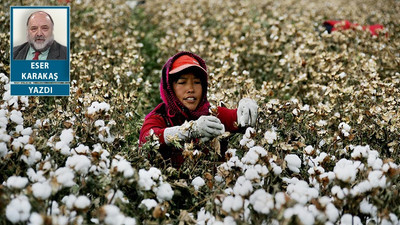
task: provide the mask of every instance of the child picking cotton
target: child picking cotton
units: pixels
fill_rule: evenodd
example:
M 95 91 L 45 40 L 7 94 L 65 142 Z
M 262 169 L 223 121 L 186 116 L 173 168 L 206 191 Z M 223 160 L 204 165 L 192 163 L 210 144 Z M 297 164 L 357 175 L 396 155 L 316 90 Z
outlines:
M 205 61 L 197 55 L 190 52 L 180 52 L 168 59 L 163 67 L 160 85 L 160 94 L 163 101 L 145 117 L 145 120 L 141 129 L 139 142 L 141 146 L 147 141 L 146 139 L 151 133 L 157 136 L 160 144 L 159 151 L 165 160 L 170 160 L 173 166 L 179 168 L 182 164 L 184 160 L 182 153 L 183 150 L 178 148 L 173 145 L 173 141 L 178 139 L 185 142 L 192 141 L 197 144 L 200 140 L 204 142 L 212 139 L 222 134 L 226 131 L 233 132 L 238 132 L 240 127 L 253 126 L 256 124 L 258 105 L 254 100 L 248 98 L 240 99 L 238 109 L 230 109 L 223 107 L 218 107 L 215 116 L 210 114 L 210 104 L 207 99 L 208 73 Z

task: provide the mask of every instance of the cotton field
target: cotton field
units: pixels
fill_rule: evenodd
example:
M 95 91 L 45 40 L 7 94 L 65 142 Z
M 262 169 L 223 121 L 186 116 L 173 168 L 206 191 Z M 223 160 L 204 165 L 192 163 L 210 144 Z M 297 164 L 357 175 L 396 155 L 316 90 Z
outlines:
M 130 1 L 121 0 L 105 1 L 78 0 L 6 1 L 0 13 L 0 224 L 110 224 L 316 224 L 400 224 L 400 25 L 400 2 L 395 0 L 275 1 L 270 0 Z M 159 87 L 161 68 L 168 57 L 182 50 L 195 52 L 206 60 L 210 75 L 208 99 L 213 106 L 237 107 L 238 101 L 245 96 L 256 100 L 259 107 L 257 124 L 238 133 L 224 135 L 220 141 L 229 147 L 223 154 L 215 142 L 205 143 L 215 151 L 205 154 L 190 143 L 182 143 L 185 162 L 179 170 L 164 161 L 158 151 L 159 141 L 154 137 L 142 147 L 138 147 L 139 132 L 145 116 L 160 102 Z M 70 52 L 71 88 L 69 97 L 17 97 L 10 94 L 10 5 L 70 5 Z M 351 29 L 328 32 L 322 24 L 327 20 L 347 20 L 360 25 Z M 382 24 L 384 28 L 374 36 L 362 25 Z

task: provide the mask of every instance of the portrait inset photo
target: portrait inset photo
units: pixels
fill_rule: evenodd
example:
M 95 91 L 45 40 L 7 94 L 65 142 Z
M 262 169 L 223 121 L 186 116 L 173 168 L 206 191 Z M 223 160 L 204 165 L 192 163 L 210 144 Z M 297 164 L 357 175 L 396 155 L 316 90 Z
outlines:
M 52 7 L 44 8 L 35 7 L 33 8 L 14 8 L 12 11 L 12 30 L 13 34 L 12 43 L 12 58 L 15 60 L 67 60 L 69 56 L 68 29 L 68 16 L 67 9 L 63 8 L 56 8 Z

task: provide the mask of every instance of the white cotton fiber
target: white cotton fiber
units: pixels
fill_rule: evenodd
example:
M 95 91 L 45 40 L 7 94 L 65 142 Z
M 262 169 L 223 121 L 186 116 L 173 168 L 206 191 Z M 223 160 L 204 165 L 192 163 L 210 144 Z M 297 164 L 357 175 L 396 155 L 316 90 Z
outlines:
M 289 154 L 285 156 L 285 160 L 289 169 L 294 172 L 297 173 L 299 173 L 300 172 L 301 162 L 300 158 L 297 155 L 293 154 Z

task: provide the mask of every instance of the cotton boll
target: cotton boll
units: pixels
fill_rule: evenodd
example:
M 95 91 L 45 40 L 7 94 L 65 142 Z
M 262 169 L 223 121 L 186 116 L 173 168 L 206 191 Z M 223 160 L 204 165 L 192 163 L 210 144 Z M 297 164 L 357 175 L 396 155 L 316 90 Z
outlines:
M 133 167 L 132 169 L 131 163 L 126 160 L 127 159 L 121 158 L 119 160 L 115 159 L 113 159 L 111 167 L 113 169 L 117 168 L 116 169 L 117 171 L 122 173 L 124 177 L 125 178 L 129 178 L 133 176 L 134 172 Z
M 142 169 L 140 169 L 139 172 L 139 181 L 138 183 L 140 187 L 144 190 L 151 190 L 151 187 L 156 184 L 155 183 L 148 174 L 146 170 Z
M 60 214 L 60 210 L 59 205 L 57 201 L 52 201 L 51 204 L 51 209 L 50 206 L 47 210 L 47 214 L 50 215 L 56 215 Z
M 311 155 L 315 152 L 313 147 L 310 145 L 306 146 L 307 147 L 303 150 L 307 153 L 305 154 Z
M 289 169 L 294 172 L 297 173 L 301 172 L 300 171 L 299 169 L 301 166 L 301 161 L 299 157 L 297 155 L 293 154 L 289 154 L 285 156 L 285 160 Z
M 273 144 L 276 139 L 277 141 L 277 133 L 273 130 L 268 130 L 270 131 L 266 131 L 264 135 L 264 137 L 267 141 L 268 144 Z
M 52 192 L 52 189 L 49 183 L 47 182 L 43 182 L 45 183 L 36 183 L 32 185 L 32 190 L 33 194 L 36 198 L 41 200 L 45 200 L 49 198 Z
M 243 176 L 240 176 L 237 180 L 233 189 L 233 193 L 234 191 L 235 195 L 246 196 L 252 192 L 253 190 L 253 188 L 252 183 Z
M 62 168 L 58 168 L 55 172 L 55 175 L 57 179 L 57 182 L 63 186 L 64 187 L 71 187 L 76 184 L 75 183 L 74 179 L 75 177 L 73 170 L 67 167 L 60 167 Z
M 22 112 L 15 110 L 13 110 L 11 111 L 10 120 L 18 125 L 22 125 L 23 123 L 23 121 Z
M 24 143 L 21 143 L 19 139 L 14 139 L 12 143 L 11 142 L 12 150 L 16 152 L 18 152 L 21 148 L 22 150 L 23 144 Z
M 315 219 L 312 213 L 305 208 L 306 207 L 299 204 L 298 204 L 291 208 L 287 208 L 284 212 L 284 218 L 289 219 L 296 214 L 302 224 L 307 225 L 313 225 L 315 221 Z
M 105 125 L 105 124 L 104 120 L 97 120 L 94 125 L 96 126 L 94 127 L 104 127 Z
M 258 165 L 255 165 L 254 169 L 258 172 L 258 174 L 262 176 L 266 176 L 269 172 L 269 171 L 266 165 L 262 165 L 262 167 L 260 164 L 256 164 Z M 246 179 L 248 179 L 247 177 Z
M 359 217 L 358 216 L 354 216 L 354 217 L 350 214 L 344 214 L 341 218 L 340 220 L 340 224 L 343 225 L 362 225 L 362 223 Z
M 254 165 L 258 161 L 259 157 L 259 156 L 256 151 L 255 151 L 251 149 L 242 157 L 241 161 L 242 163 Z
M 67 156 L 71 155 L 71 151 L 70 147 L 61 142 L 62 145 L 61 145 L 59 149 L 61 154 Z M 57 146 L 56 149 L 58 149 Z
M 123 223 L 125 225 L 136 225 L 136 219 L 134 218 L 129 217 L 125 217 Z
M 382 159 L 378 158 L 376 157 L 378 156 L 372 155 L 370 154 L 368 157 L 367 163 L 368 161 L 368 166 L 372 167 L 372 169 L 377 170 L 381 169 L 383 165 L 383 163 Z
M 102 111 L 107 111 L 105 112 L 109 111 L 110 107 L 110 105 L 109 104 L 104 102 L 100 103 L 96 101 L 92 103 L 90 107 L 88 107 L 87 112 L 89 115 L 92 114 Z
M 15 133 L 13 134 L 21 134 L 22 136 L 21 131 L 24 129 L 22 125 L 17 125 L 15 128 Z
M 66 166 L 71 168 L 75 171 L 80 174 L 85 175 L 87 174 L 91 165 L 91 162 L 89 158 L 83 155 L 74 155 L 69 157 L 68 158 L 66 162 Z
M 232 197 L 234 196 L 226 196 L 222 204 L 222 209 L 226 212 L 239 211 L 243 206 L 243 201 L 242 197 L 238 196 Z
M 248 180 L 253 180 L 260 179 L 260 177 L 256 169 L 254 168 L 250 168 L 246 170 L 245 174 L 245 178 Z M 259 165 L 258 163 L 257 165 Z
M 7 146 L 5 142 L 0 142 L 0 158 L 6 156 L 8 154 L 8 150 Z
M 233 189 L 229 187 L 225 189 L 224 192 L 226 195 L 233 195 Z
M 305 111 L 309 111 L 310 110 L 310 106 L 307 104 L 303 106 L 300 108 L 300 110 Z
M 319 193 L 317 189 L 309 187 L 309 185 L 306 181 L 302 180 L 297 181 L 299 182 L 289 184 L 287 188 L 287 194 L 293 199 L 300 203 L 305 204 L 312 199 L 318 197 Z
M 286 193 L 282 192 L 279 192 L 275 194 L 275 208 L 279 210 L 285 203 L 286 205 L 286 203 L 289 198 Z
M 273 171 L 275 175 L 280 175 L 282 172 L 282 168 L 274 163 L 271 163 L 272 168 L 273 166 Z
M 27 171 L 27 173 L 28 177 L 31 182 L 45 182 L 47 179 L 42 175 L 44 175 L 44 171 L 40 170 L 37 172 L 35 172 L 35 170 L 31 168 L 30 167 Z
M 384 188 L 387 186 L 387 181 L 386 176 L 384 176 L 382 171 L 380 170 L 374 170 L 376 171 L 371 171 L 368 175 L 368 179 L 371 184 L 373 188 L 379 187 Z
M 115 140 L 115 137 L 111 135 L 110 130 L 110 128 L 108 127 L 101 127 L 99 130 L 99 139 L 104 142 L 111 143 Z
M 327 122 L 324 120 L 319 120 L 316 124 L 317 126 L 322 127 L 327 125 Z
M 360 212 L 364 214 L 368 214 L 372 216 L 373 217 L 375 217 L 377 214 L 377 207 L 372 204 L 371 204 L 365 199 L 363 199 L 360 204 Z
M 341 122 L 338 127 L 341 132 L 344 135 L 342 136 L 348 137 L 350 134 L 351 127 L 346 123 L 345 122 Z
M 89 207 L 91 203 L 90 199 L 88 197 L 84 196 L 80 196 L 75 200 L 74 205 L 74 207 L 78 209 L 85 209 Z
M 6 186 L 11 189 L 21 189 L 25 188 L 25 187 L 28 183 L 29 182 L 27 178 L 26 177 L 16 176 L 12 176 L 7 179 Z
M 228 216 L 224 218 L 223 224 L 226 225 L 235 225 L 237 224 L 234 218 L 230 216 Z
M 203 208 L 201 208 L 199 212 L 197 214 L 197 224 L 213 224 L 214 220 L 215 222 L 215 218 L 212 214 L 211 216 L 211 213 L 207 211 Z
M 174 193 L 169 183 L 162 183 L 157 189 L 156 193 L 157 197 L 157 198 L 160 202 L 167 201 L 171 200 L 174 194 Z
M 123 203 L 129 203 L 129 200 L 125 197 L 124 193 L 120 190 L 115 191 L 113 188 L 106 193 L 106 197 L 108 201 L 108 203 L 113 204 L 117 201 L 119 201 Z
M 358 172 L 356 163 L 353 163 L 353 161 L 345 159 L 340 159 L 336 164 L 334 168 L 334 172 L 336 175 L 337 179 L 350 183 L 350 182 L 354 182 L 355 179 Z
M 195 190 L 197 190 L 201 187 L 205 185 L 205 183 L 204 179 L 203 179 L 200 177 L 196 177 L 196 178 L 192 180 L 191 184 L 194 186 Z
M 13 223 L 23 222 L 27 221 L 30 215 L 31 205 L 28 199 L 25 195 L 21 195 L 11 200 L 11 202 L 7 205 L 6 210 L 6 215 L 7 219 Z
M 64 130 L 63 130 L 60 136 L 60 141 L 68 145 L 73 141 L 74 137 L 74 133 L 72 129 L 66 129 Z
M 9 78 L 3 73 L 0 73 L 0 82 L 1 82 L 5 84 L 7 84 L 9 82 Z
M 68 225 L 69 221 L 70 221 L 70 217 L 72 217 L 72 215 L 74 212 L 70 215 L 68 216 L 60 215 L 56 216 L 58 217 L 53 216 L 53 218 L 52 218 L 54 222 L 54 224 L 63 225 Z
M 18 137 L 16 140 L 22 144 L 26 145 L 27 144 L 28 144 L 30 140 L 30 136 L 26 135 L 24 136 Z
M 148 211 L 157 206 L 157 202 L 153 199 L 146 199 L 142 200 L 139 206 L 139 207 L 144 206 L 145 206 Z
M 43 217 L 39 214 L 35 212 L 34 212 L 30 215 L 29 220 L 29 221 L 28 225 L 43 225 L 44 223 Z
M 64 196 L 61 201 L 63 202 L 68 209 L 73 209 L 75 201 L 78 198 L 75 195 L 71 194 L 68 196 Z
M 215 175 L 214 178 L 215 182 L 218 183 L 222 183 L 224 181 L 222 177 L 223 176 L 217 175 Z
M 153 180 L 158 180 L 162 181 L 161 175 L 161 171 L 157 168 L 153 167 L 151 167 L 148 172 L 150 176 Z
M 145 190 L 151 190 L 152 186 L 156 184 L 154 181 L 162 180 L 161 177 L 161 171 L 154 167 L 151 167 L 148 172 L 144 169 L 140 169 L 139 172 L 139 183 L 138 181 L 139 186 Z
M 352 147 L 353 151 L 351 154 L 351 157 L 354 159 L 358 159 L 364 157 L 364 158 L 368 157 L 369 147 L 370 146 L 354 146 L 356 147 Z
M 325 172 L 320 175 L 319 178 L 322 179 L 326 178 L 330 181 L 328 182 L 332 182 L 335 178 L 335 173 L 330 171 L 329 172 Z
M 26 128 L 21 131 L 21 135 L 25 136 L 26 134 L 28 136 L 32 134 L 33 130 L 32 132 L 32 128 L 28 127 L 29 128 Z
M 255 143 L 251 136 L 253 135 L 251 135 L 252 131 L 253 133 L 255 132 L 254 128 L 248 127 L 240 142 L 240 145 L 245 146 L 249 148 L 253 147 Z
M 89 147 L 82 144 L 79 145 L 79 146 L 74 149 L 74 153 L 81 154 L 89 154 L 90 152 Z
M 331 191 L 333 195 L 335 195 L 340 199 L 344 199 L 344 198 L 346 195 L 343 191 L 339 186 L 336 185 L 332 187 Z
M 240 159 L 236 156 L 234 157 L 233 157 L 226 163 L 229 165 L 229 169 L 233 167 L 243 168 L 244 165 L 242 161 L 240 161 Z
M 270 212 L 274 207 L 274 205 L 273 196 L 265 191 L 264 189 L 260 189 L 258 190 L 257 190 L 250 196 L 249 201 L 253 206 L 253 208 L 256 212 L 268 215 Z
M 21 156 L 21 160 L 23 161 L 30 166 L 34 165 L 35 164 L 41 160 L 42 155 L 38 150 L 37 152 L 35 146 L 28 144 L 29 145 L 25 145 L 24 150 L 25 148 L 25 154 Z
M 0 128 L 0 142 L 1 140 L 0 144 L 2 142 L 7 143 L 11 141 L 11 136 L 9 135 L 8 134 L 6 129 L 2 128 Z
M 326 216 L 327 216 L 329 221 L 333 223 L 336 222 L 339 216 L 339 210 L 333 205 L 335 204 L 329 203 L 326 207 L 325 212 Z
M 117 206 L 113 205 L 106 205 L 101 208 L 102 215 L 103 213 L 104 215 L 104 224 L 109 225 L 122 225 L 125 218 L 126 217 L 122 214 L 121 214 L 120 210 Z
M 391 213 L 390 212 L 389 217 L 393 224 L 400 224 L 400 219 L 399 221 L 398 216 L 394 215 L 396 214 Z
M 6 109 L 1 109 L 0 107 L 0 128 L 6 128 L 8 123 L 8 119 L 7 114 L 8 116 L 8 110 Z

